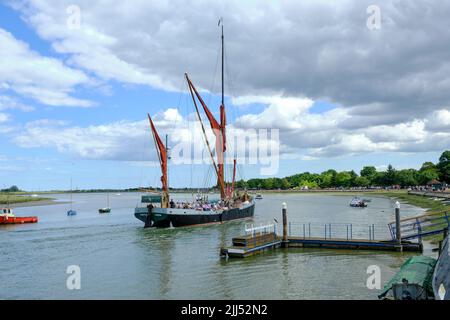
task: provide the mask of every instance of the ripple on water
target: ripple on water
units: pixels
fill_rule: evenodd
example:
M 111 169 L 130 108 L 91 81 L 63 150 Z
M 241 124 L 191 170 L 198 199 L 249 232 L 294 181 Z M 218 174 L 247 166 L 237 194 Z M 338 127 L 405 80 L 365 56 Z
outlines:
M 391 200 L 375 197 L 367 209 L 355 210 L 347 205 L 351 197 L 339 196 L 281 194 L 265 195 L 263 200 L 257 202 L 254 219 L 217 225 L 172 229 L 144 229 L 142 223 L 133 217 L 133 208 L 139 198 L 138 194 L 128 194 L 110 199 L 114 211 L 109 215 L 103 216 L 97 213 L 98 208 L 104 206 L 104 195 L 77 195 L 73 197 L 79 214 L 71 220 L 64 216 L 65 205 L 40 207 L 39 211 L 45 214 L 37 225 L 17 226 L 0 230 L 0 243 L 9 243 L 0 247 L 1 262 L 0 267 L 0 298 L 56 298 L 69 299 L 76 298 L 187 299 L 340 299 L 348 298 L 375 299 L 377 292 L 370 291 L 365 287 L 367 265 L 378 264 L 382 271 L 383 282 L 387 280 L 409 255 L 371 252 L 290 249 L 289 253 L 279 250 L 246 259 L 224 261 L 219 258 L 219 251 L 222 246 L 229 245 L 232 237 L 241 235 L 244 224 L 273 222 L 273 217 L 280 221 L 281 202 L 287 202 L 289 221 L 301 223 L 315 222 L 321 235 L 324 223 L 336 222 L 362 224 L 375 224 L 382 229 L 393 217 Z M 76 292 L 65 289 L 66 267 L 73 264 L 80 265 L 82 272 L 82 290 Z M 421 213 L 420 209 L 404 206 L 402 212 L 405 216 Z M 23 208 L 20 213 L 24 215 L 34 212 L 34 208 Z

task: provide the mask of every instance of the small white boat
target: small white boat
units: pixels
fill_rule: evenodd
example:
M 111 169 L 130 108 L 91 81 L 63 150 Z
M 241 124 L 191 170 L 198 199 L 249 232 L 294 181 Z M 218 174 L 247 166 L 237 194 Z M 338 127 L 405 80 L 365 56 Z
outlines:
M 367 203 L 363 200 L 358 197 L 354 197 L 350 202 L 349 206 L 350 205 L 352 207 L 367 207 Z

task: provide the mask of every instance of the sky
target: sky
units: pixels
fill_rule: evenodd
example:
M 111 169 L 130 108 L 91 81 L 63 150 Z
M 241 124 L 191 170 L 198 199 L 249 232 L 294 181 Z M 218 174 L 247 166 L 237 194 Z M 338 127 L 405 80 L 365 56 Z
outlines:
M 279 139 L 271 135 L 260 139 L 279 150 L 279 166 L 269 174 L 263 172 L 264 160 L 239 164 L 238 178 L 282 177 L 304 171 L 321 172 L 330 169 L 359 171 L 365 165 L 373 165 L 382 170 L 390 164 L 397 168 L 419 168 L 424 161 L 436 162 L 443 151 L 450 148 L 450 30 L 447 19 L 450 14 L 450 2 L 417 0 L 377 1 L 196 1 L 75 1 L 16 1 L 2 0 L 0 4 L 0 189 L 14 185 L 27 190 L 69 189 L 71 179 L 75 188 L 123 188 L 159 185 L 160 174 L 155 150 L 147 119 L 150 113 L 161 136 L 169 135 L 169 147 L 174 148 L 181 143 L 204 146 L 200 132 L 184 76 L 186 71 L 215 116 L 219 117 L 220 93 L 220 29 L 217 22 L 222 16 L 225 34 L 225 99 L 228 132 L 238 135 L 260 129 L 277 130 Z M 211 166 L 203 164 L 180 164 L 172 160 L 169 169 L 169 184 L 174 187 L 202 187 L 214 181 Z

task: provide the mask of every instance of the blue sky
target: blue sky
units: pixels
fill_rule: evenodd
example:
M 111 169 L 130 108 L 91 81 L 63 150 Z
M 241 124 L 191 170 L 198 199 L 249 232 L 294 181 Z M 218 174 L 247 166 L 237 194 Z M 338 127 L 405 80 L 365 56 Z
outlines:
M 194 108 L 187 93 L 183 74 L 187 70 L 216 117 L 220 102 L 217 57 L 220 43 L 213 16 L 203 19 L 189 15 L 191 8 L 175 1 L 162 8 L 155 3 L 102 7 L 88 1 L 74 1 L 81 11 L 81 24 L 77 30 L 67 30 L 66 20 L 71 16 L 65 11 L 72 2 L 50 3 L 34 1 L 8 1 L 0 4 L 0 138 L 0 188 L 16 185 L 27 190 L 69 189 L 71 179 L 77 188 L 125 188 L 159 184 L 159 173 L 152 139 L 146 121 L 146 114 L 151 113 L 161 134 L 169 133 L 171 146 L 184 139 L 183 135 L 193 129 L 191 122 Z M 450 147 L 450 124 L 449 97 L 441 91 L 426 90 L 430 83 L 445 83 L 449 73 L 437 72 L 428 75 L 426 67 L 406 63 L 418 57 L 432 59 L 433 70 L 446 70 L 446 59 L 435 59 L 443 49 L 412 40 L 409 53 L 396 45 L 396 40 L 405 36 L 406 31 L 390 24 L 376 34 L 370 33 L 357 23 L 365 20 L 364 4 L 355 2 L 349 10 L 321 3 L 328 8 L 317 19 L 335 30 L 352 30 L 343 36 L 321 29 L 319 39 L 297 30 L 319 30 L 313 21 L 297 19 L 291 12 L 316 12 L 314 1 L 306 5 L 287 2 L 275 11 L 273 7 L 229 2 L 236 17 L 243 17 L 259 10 L 266 16 L 281 14 L 279 22 L 259 34 L 264 18 L 257 15 L 249 22 L 225 16 L 227 66 L 226 95 L 227 119 L 230 130 L 278 129 L 279 135 L 280 159 L 279 169 L 271 176 L 281 177 L 305 171 L 320 172 L 330 169 L 359 171 L 364 165 L 374 165 L 383 170 L 389 163 L 398 168 L 419 168 L 424 161 L 436 161 L 443 150 Z M 203 165 L 172 165 L 169 170 L 171 187 L 203 187 L 206 181 L 212 181 L 210 169 Z M 242 165 L 243 178 L 261 177 L 261 164 Z M 421 1 L 409 15 L 419 14 L 427 3 Z M 405 68 L 392 69 L 394 59 L 405 62 Z M 214 5 L 211 13 L 223 15 L 223 7 Z M 380 48 L 380 44 L 392 48 L 388 57 Z M 344 17 L 339 21 L 331 12 L 340 12 Z M 289 32 L 279 33 L 287 25 L 293 25 Z M 195 0 L 192 5 L 195 9 L 202 5 Z M 421 46 L 428 48 L 429 56 L 421 50 Z M 360 8 L 361 16 L 353 16 Z M 436 38 L 448 36 L 437 33 Z M 367 48 L 363 56 L 361 46 Z

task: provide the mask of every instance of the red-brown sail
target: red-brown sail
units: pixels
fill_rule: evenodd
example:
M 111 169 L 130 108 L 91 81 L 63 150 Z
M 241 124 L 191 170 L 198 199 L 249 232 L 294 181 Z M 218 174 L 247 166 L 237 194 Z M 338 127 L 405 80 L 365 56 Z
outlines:
M 226 197 L 226 193 L 224 183 L 224 153 L 226 149 L 226 144 L 225 131 L 226 121 L 225 110 L 222 104 L 220 110 L 220 117 L 221 123 L 219 124 L 205 103 L 193 84 L 189 78 L 186 73 L 186 78 L 189 86 L 194 92 L 197 98 L 200 102 L 207 117 L 210 123 L 211 128 L 216 138 L 215 146 L 216 150 L 218 171 L 217 173 L 218 177 L 218 184 L 220 188 L 221 194 L 222 199 Z
M 161 206 L 167 208 L 169 205 L 168 184 L 167 173 L 167 152 L 166 148 L 163 143 L 158 134 L 151 118 L 148 113 L 148 117 L 150 125 L 157 149 L 158 156 L 160 163 L 162 175 L 161 178 L 163 194 Z

